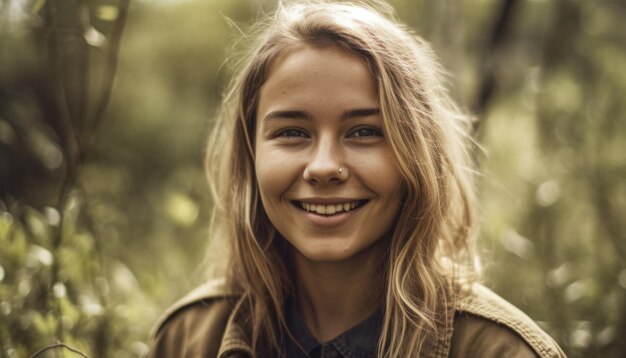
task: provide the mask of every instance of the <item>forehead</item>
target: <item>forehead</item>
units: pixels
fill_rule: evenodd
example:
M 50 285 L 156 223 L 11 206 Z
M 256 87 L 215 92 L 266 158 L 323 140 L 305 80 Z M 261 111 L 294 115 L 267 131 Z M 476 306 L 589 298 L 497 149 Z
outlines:
M 377 84 L 369 68 L 367 61 L 361 56 L 334 45 L 317 46 L 307 45 L 300 45 L 288 50 L 277 59 L 269 69 L 266 81 L 260 88 L 259 96 L 258 116 L 269 110 L 300 109 L 284 107 L 309 107 L 318 108 L 315 106 L 348 107 L 354 106 L 361 107 L 365 105 L 374 107 L 378 106 L 378 97 Z
M 330 42 L 322 42 L 316 43 L 304 43 L 291 46 L 282 52 L 273 62 L 269 68 L 266 78 L 266 81 L 280 73 L 286 73 L 294 71 L 302 72 L 303 68 L 318 74 L 335 70 L 355 76 L 359 76 L 373 78 L 367 61 L 363 56 L 348 50 Z
M 317 54 L 329 53 L 344 54 L 344 55 L 360 59 L 361 61 L 366 62 L 364 55 L 351 48 L 351 45 L 346 44 L 327 39 L 315 39 L 311 40 L 297 40 L 293 43 L 287 44 L 278 52 L 273 63 L 276 64 L 295 54 L 308 54 L 319 53 Z

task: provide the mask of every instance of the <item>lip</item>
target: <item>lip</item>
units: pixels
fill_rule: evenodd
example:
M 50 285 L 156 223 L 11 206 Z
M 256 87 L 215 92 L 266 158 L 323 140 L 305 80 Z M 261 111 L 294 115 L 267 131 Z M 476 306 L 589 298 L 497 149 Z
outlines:
M 328 228 L 342 225 L 352 217 L 360 212 L 362 207 L 368 204 L 369 199 L 334 198 L 321 198 L 317 197 L 315 198 L 307 198 L 290 200 L 290 202 L 294 208 L 296 210 L 308 221 L 313 225 L 319 227 L 328 227 Z M 363 201 L 367 201 L 355 209 L 345 212 L 347 211 L 331 215 L 322 215 L 304 210 L 297 205 L 298 202 L 305 202 L 313 204 L 319 204 L 326 205 L 339 204 L 357 201 Z
M 309 198 L 305 198 L 291 199 L 290 202 L 304 202 L 314 204 L 331 205 L 336 204 L 340 204 L 358 201 L 369 200 L 365 198 L 354 198 L 336 197 L 330 198 L 314 197 Z

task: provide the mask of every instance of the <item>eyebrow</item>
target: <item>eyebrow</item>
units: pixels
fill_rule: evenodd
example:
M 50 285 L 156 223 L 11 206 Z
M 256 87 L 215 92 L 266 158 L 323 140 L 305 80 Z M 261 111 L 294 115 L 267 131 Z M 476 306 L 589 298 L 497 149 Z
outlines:
M 273 111 L 267 114 L 264 118 L 264 120 L 281 119 L 298 119 L 311 120 L 311 116 L 307 112 L 303 111 L 297 111 L 287 110 L 285 111 L 280 110 L 276 111 Z
M 278 110 L 268 113 L 264 118 L 264 120 L 281 119 L 296 119 L 311 120 L 312 116 L 308 112 L 295 110 Z M 345 120 L 358 117 L 365 117 L 372 116 L 380 114 L 380 108 L 361 108 L 359 109 L 355 109 L 344 112 L 340 117 L 341 120 Z

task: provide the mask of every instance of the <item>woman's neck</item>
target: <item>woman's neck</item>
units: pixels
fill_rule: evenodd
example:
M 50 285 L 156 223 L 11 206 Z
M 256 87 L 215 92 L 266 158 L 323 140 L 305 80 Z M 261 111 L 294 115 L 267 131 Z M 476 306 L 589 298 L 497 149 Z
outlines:
M 307 259 L 299 253 L 295 252 L 295 258 L 297 301 L 300 312 L 307 326 L 313 335 L 321 342 L 329 341 L 368 317 L 380 307 L 382 294 L 382 283 L 380 279 L 381 268 L 380 251 L 373 247 L 343 262 L 314 262 Z

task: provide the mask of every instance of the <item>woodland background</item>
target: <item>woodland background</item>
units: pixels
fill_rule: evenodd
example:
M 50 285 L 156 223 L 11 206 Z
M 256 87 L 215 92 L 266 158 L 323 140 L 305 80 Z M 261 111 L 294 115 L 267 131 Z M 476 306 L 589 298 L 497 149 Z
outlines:
M 91 357 L 131 357 L 145 354 L 148 331 L 163 309 L 203 279 L 202 262 L 207 243 L 212 239 L 207 227 L 211 205 L 203 172 L 204 144 L 222 92 L 232 72 L 226 60 L 239 34 L 232 22 L 245 29 L 258 14 L 275 7 L 275 1 L 225 0 L 0 0 L 0 357 L 25 357 L 58 341 Z M 479 183 L 483 221 L 481 241 L 486 283 L 535 318 L 563 347 L 570 357 L 626 357 L 626 120 L 626 38 L 624 1 L 544 0 L 391 0 L 401 19 L 432 43 L 449 72 L 450 89 L 464 108 L 480 117 L 476 134 L 486 153 L 479 158 L 482 174 Z M 60 346 L 39 356 L 77 356 L 66 347 Z

